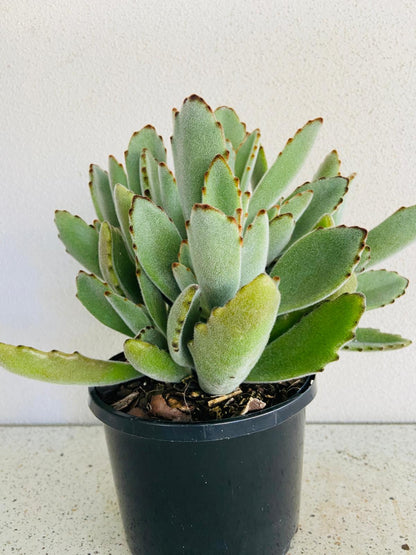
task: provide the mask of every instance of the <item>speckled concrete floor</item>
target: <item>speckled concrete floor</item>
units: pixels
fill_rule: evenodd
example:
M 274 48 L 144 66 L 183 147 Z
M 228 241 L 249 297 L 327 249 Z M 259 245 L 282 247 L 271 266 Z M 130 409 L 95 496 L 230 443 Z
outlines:
M 416 552 L 416 425 L 308 425 L 306 432 L 303 488 L 300 526 L 289 554 L 328 555 L 341 553 L 355 555 Z M 120 522 L 102 427 L 0 427 L 0 552 L 8 554 L 44 555 L 127 555 L 128 551 Z

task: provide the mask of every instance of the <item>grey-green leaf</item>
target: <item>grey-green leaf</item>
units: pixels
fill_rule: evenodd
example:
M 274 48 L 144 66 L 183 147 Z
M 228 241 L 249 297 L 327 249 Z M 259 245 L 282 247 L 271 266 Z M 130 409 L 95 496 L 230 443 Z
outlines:
M 242 122 L 240 120 L 234 109 L 226 106 L 220 106 L 215 111 L 215 117 L 221 124 L 223 128 L 225 136 L 231 143 L 234 150 L 237 150 L 240 145 L 244 140 L 246 136 L 246 125 Z
M 239 230 L 236 220 L 231 217 L 208 205 L 196 204 L 192 210 L 188 231 L 188 239 L 193 269 L 200 287 L 203 299 L 211 308 L 223 305 L 234 296 L 238 289 L 240 281 L 241 250 Z
M 140 171 L 141 185 L 145 195 L 150 197 L 155 204 L 159 206 L 163 206 L 162 203 L 161 189 L 159 179 L 158 163 L 152 154 L 148 149 L 144 149 L 140 159 Z
M 169 313 L 167 327 L 167 335 L 169 352 L 173 360 L 178 364 L 182 366 L 193 367 L 193 360 L 188 348 L 187 343 L 192 339 L 194 326 L 200 317 L 199 302 L 200 291 L 198 285 L 192 283 L 180 294 L 171 308 Z
M 168 350 L 168 346 L 166 338 L 159 330 L 152 326 L 147 326 L 141 329 L 135 338 L 141 341 L 152 344 L 156 346 L 160 349 L 167 351 Z
M 204 186 L 202 190 L 202 202 L 219 209 L 225 214 L 231 216 L 235 216 L 237 209 L 241 207 L 241 193 L 239 186 L 238 178 L 235 178 L 231 169 L 223 156 L 218 154 L 212 162 L 204 179 Z
M 89 185 L 91 194 L 97 217 L 102 221 L 106 220 L 114 226 L 118 226 L 118 220 L 116 215 L 108 173 L 103 170 L 97 165 L 91 163 L 89 171 L 90 179 Z
M 150 316 L 160 331 L 164 334 L 166 333 L 167 317 L 167 310 L 165 301 L 160 291 L 153 282 L 146 274 L 137 261 L 137 278 L 140 285 L 140 288 L 144 303 Z
M 291 312 L 314 304 L 324 299 L 337 290 L 348 280 L 357 264 L 365 243 L 366 231 L 357 227 L 339 227 L 315 230 L 293 244 L 279 259 L 269 275 L 280 277 L 280 288 L 281 296 L 280 313 Z
M 132 302 L 125 297 L 123 297 L 111 291 L 107 291 L 104 293 L 107 300 L 112 307 L 123 320 L 132 332 L 136 334 L 143 328 L 152 324 L 152 322 L 143 306 L 144 305 L 139 305 Z
M 183 240 L 181 243 L 178 256 L 178 259 L 180 263 L 189 268 L 192 269 L 192 264 L 189 246 L 189 244 L 187 240 Z
M 151 125 L 147 125 L 138 132 L 134 133 L 130 140 L 128 148 L 125 154 L 126 167 L 129 187 L 132 191 L 138 194 L 143 194 L 144 190 L 141 185 L 140 166 L 140 161 L 141 155 L 144 149 L 148 149 L 158 162 L 166 161 L 166 150 L 164 146 L 162 138 L 158 136 L 156 130 Z
M 96 386 L 116 384 L 142 376 L 130 364 L 122 362 L 91 359 L 76 352 L 69 354 L 57 351 L 45 352 L 26 346 L 14 346 L 0 343 L 0 365 L 14 373 L 28 378 L 60 384 L 74 384 Z
M 252 175 L 253 174 L 258 154 L 260 137 L 260 132 L 257 128 L 249 135 L 246 138 L 239 148 L 236 155 L 235 170 L 235 174 L 240 180 L 240 187 L 243 192 L 249 189 Z
M 194 274 L 191 269 L 187 267 L 180 263 L 173 263 L 172 267 L 172 271 L 176 281 L 179 287 L 182 291 L 191 284 L 195 284 L 197 280 Z
M 129 215 L 130 209 L 131 209 L 134 196 L 134 193 L 121 184 L 116 184 L 114 188 L 113 194 L 116 213 L 119 221 L 122 234 L 129 252 L 130 256 L 134 258 L 132 243 L 132 238 L 129 227 L 130 226 Z
M 216 154 L 225 154 L 226 146 L 224 133 L 221 125 L 216 119 L 210 107 L 199 96 L 193 95 L 184 101 L 181 111 L 174 112 L 174 131 L 172 141 L 172 147 L 175 169 L 175 173 L 184 216 L 186 220 L 190 217 L 192 206 L 201 201 L 201 191 L 203 186 L 204 176 Z
M 109 290 L 109 286 L 101 281 L 95 276 L 81 271 L 78 275 L 76 280 L 77 288 L 77 297 L 88 311 L 98 320 L 105 325 L 121 333 L 132 337 L 134 334 L 124 321 L 108 302 L 105 294 Z
M 270 343 L 265 349 L 258 362 L 251 372 L 246 381 L 252 383 L 278 382 L 314 373 L 323 370 L 325 365 L 338 359 L 337 351 L 354 336 L 353 332 L 365 308 L 364 298 L 358 294 L 344 294 L 336 299 L 324 302 L 305 316 L 285 333 Z
M 319 167 L 313 178 L 313 182 L 314 181 L 321 178 L 334 177 L 340 175 L 340 168 L 341 162 L 339 158 L 338 154 L 336 150 L 332 150 L 325 158 Z
M 289 242 L 295 227 L 295 221 L 292 214 L 287 213 L 275 217 L 270 221 L 269 228 L 269 241 L 267 257 L 267 265 L 277 258 L 282 252 Z
M 357 276 L 357 291 L 363 293 L 366 298 L 366 309 L 369 310 L 385 306 L 393 302 L 399 297 L 403 295 L 408 285 L 408 280 L 397 273 L 393 271 L 379 270 L 374 270 L 362 273 Z
M 267 260 L 269 240 L 269 222 L 267 212 L 262 209 L 254 220 L 247 228 L 244 234 L 242 251 L 240 288 L 253 280 L 257 276 L 265 271 Z
M 371 250 L 371 257 L 366 267 L 371 267 L 394 254 L 407 246 L 416 239 L 416 205 L 408 207 L 402 207 L 368 233 L 367 243 Z
M 114 156 L 110 155 L 109 158 L 109 168 L 108 172 L 111 189 L 114 190 L 115 184 L 120 184 L 126 187 L 128 186 L 127 177 L 124 169 L 121 163 L 118 162 Z
M 155 284 L 165 296 L 172 300 L 176 298 L 180 291 L 173 276 L 171 268 L 172 263 L 176 261 L 180 246 L 181 238 L 176 227 L 163 210 L 146 197 L 136 196 L 133 202 L 130 218 L 135 249 L 139 261 L 147 275 Z
M 194 360 L 200 386 L 205 391 L 211 394 L 225 394 L 230 392 L 238 386 L 246 377 L 259 358 L 267 342 L 269 334 L 276 316 L 280 297 L 276 282 L 265 274 L 261 274 L 251 282 L 240 289 L 236 296 L 223 307 L 214 309 L 206 324 L 200 323 L 195 326 L 193 340 L 188 344 Z
M 256 188 L 250 203 L 249 214 L 249 220 L 253 219 L 260 209 L 268 209 L 273 206 L 291 180 L 296 174 L 302 165 L 308 154 L 313 144 L 318 131 L 322 123 L 322 119 L 318 118 L 307 123 L 303 128 L 298 130 L 294 137 L 288 141 L 285 147 L 274 163 L 265 174 Z
M 66 211 L 55 211 L 55 223 L 59 232 L 59 237 L 65 246 L 67 252 L 85 267 L 89 271 L 101 277 L 101 273 L 99 265 L 98 252 L 98 232 L 94 227 L 89 225 L 79 217 L 73 215 Z
M 371 328 L 358 328 L 356 331 L 356 335 L 354 339 L 343 347 L 345 349 L 351 351 L 376 351 L 400 349 L 411 344 L 411 341 L 398 335 L 382 332 L 380 330 Z
M 310 204 L 312 200 L 313 196 L 313 190 L 307 190 L 305 191 L 296 193 L 296 194 L 283 203 L 280 209 L 280 214 L 292 214 L 293 218 L 297 220 L 301 217 Z
M 268 166 L 263 146 L 260 146 L 257 157 L 252 176 L 252 186 L 253 190 L 255 189 L 267 171 L 268 170 Z
M 174 176 L 165 163 L 161 162 L 159 165 L 158 170 L 161 194 L 162 204 L 165 211 L 175 224 L 182 237 L 186 237 L 185 221 L 183 215 L 179 195 L 178 188 Z

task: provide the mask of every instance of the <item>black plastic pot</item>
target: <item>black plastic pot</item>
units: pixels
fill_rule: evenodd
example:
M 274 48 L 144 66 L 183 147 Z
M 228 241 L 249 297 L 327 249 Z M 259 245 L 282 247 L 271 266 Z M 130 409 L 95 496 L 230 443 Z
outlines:
M 298 525 L 303 454 L 305 407 L 316 395 L 316 383 L 311 376 L 297 394 L 287 402 L 251 415 L 209 423 L 179 423 L 143 420 L 114 410 L 101 400 L 98 388 L 90 388 L 90 409 L 105 425 L 105 431 L 120 508 L 129 547 L 134 555 L 214 555 L 218 554 L 243 555 L 280 555 L 286 553 Z

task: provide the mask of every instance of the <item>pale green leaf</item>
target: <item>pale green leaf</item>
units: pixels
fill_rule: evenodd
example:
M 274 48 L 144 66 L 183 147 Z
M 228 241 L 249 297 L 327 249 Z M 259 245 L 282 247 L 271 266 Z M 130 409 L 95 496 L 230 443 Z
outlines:
M 185 266 L 191 269 L 193 268 L 191 258 L 190 252 L 189 245 L 187 240 L 183 240 L 181 243 L 179 252 L 178 257 L 179 262 Z
M 274 205 L 286 187 L 299 170 L 307 156 L 312 146 L 318 131 L 322 123 L 322 119 L 318 118 L 307 123 L 303 128 L 298 130 L 294 137 L 288 141 L 284 149 L 273 164 L 264 175 L 254 192 L 250 203 L 249 220 L 253 219 L 260 209 L 268 209 Z
M 222 306 L 235 295 L 239 286 L 240 279 L 241 249 L 239 231 L 236 220 L 207 205 L 198 204 L 193 207 L 188 228 L 188 240 L 194 272 L 197 278 L 197 282 L 200 286 L 203 299 L 210 307 Z
M 244 140 L 246 136 L 246 125 L 240 121 L 238 116 L 232 107 L 222 106 L 215 110 L 215 117 L 221 124 L 223 128 L 225 136 L 231 143 L 234 150 L 237 150 L 240 145 Z
M 228 164 L 222 155 L 218 155 L 212 162 L 204 179 L 204 186 L 202 190 L 202 202 L 220 210 L 225 214 L 231 216 L 235 216 L 237 209 L 241 207 L 241 202 L 240 200 L 241 192 L 239 188 L 238 178 L 235 178 Z
M 160 331 L 165 334 L 166 333 L 167 317 L 167 309 L 166 304 L 161 292 L 146 274 L 137 261 L 137 278 L 140 285 L 140 288 L 144 303 L 150 316 Z
M 140 158 L 144 149 L 148 149 L 156 160 L 160 162 L 166 161 L 166 150 L 164 146 L 162 138 L 158 136 L 156 130 L 150 124 L 139 131 L 134 133 L 130 140 L 128 148 L 125 154 L 125 159 L 129 188 L 134 192 L 138 194 L 143 194 L 144 190 L 141 185 L 140 166 Z
M 139 305 L 132 302 L 125 297 L 123 297 L 111 291 L 106 291 L 104 294 L 107 300 L 112 307 L 123 320 L 135 335 L 143 328 L 152 324 L 152 322 L 147 313 L 143 305 Z
M 236 155 L 235 150 L 234 150 L 231 142 L 227 138 L 226 141 L 226 147 L 227 149 L 225 153 L 225 158 L 232 171 L 234 172 L 235 167 Z
M 255 189 L 267 171 L 268 166 L 263 146 L 260 146 L 257 157 L 252 176 L 252 186 L 253 190 Z
M 328 228 L 335 227 L 335 223 L 333 217 L 329 214 L 324 214 L 314 227 L 315 228 Z
M 91 359 L 76 352 L 69 354 L 57 351 L 45 352 L 26 346 L 14 346 L 0 343 L 0 365 L 12 372 L 25 377 L 58 384 L 74 384 L 96 386 L 116 384 L 140 377 L 140 374 L 130 364 L 122 362 Z
M 369 310 L 385 306 L 393 302 L 399 297 L 403 295 L 409 283 L 407 279 L 393 271 L 379 270 L 374 270 L 359 274 L 357 277 L 357 290 L 365 295 L 366 299 L 366 309 Z
M 244 234 L 241 258 L 241 270 L 240 287 L 241 287 L 252 281 L 256 276 L 264 272 L 266 267 L 269 241 L 269 222 L 267 212 L 263 210 L 258 213 L 252 224 L 251 223 L 247 228 Z
M 141 329 L 135 338 L 143 342 L 149 343 L 154 345 L 161 349 L 166 351 L 168 350 L 168 346 L 166 338 L 159 330 L 152 326 L 147 326 Z
M 292 215 L 288 213 L 277 216 L 270 221 L 269 228 L 269 241 L 267 257 L 267 264 L 269 264 L 279 256 L 289 242 L 295 227 L 295 221 Z
M 211 394 L 225 394 L 231 392 L 244 380 L 259 358 L 265 347 L 277 313 L 280 297 L 277 287 L 277 283 L 267 275 L 262 274 L 239 290 L 235 297 L 224 306 L 213 310 L 206 324 L 202 323 L 195 325 L 193 340 L 188 344 L 194 360 L 199 383 L 203 390 Z
M 252 383 L 277 382 L 287 380 L 321 371 L 329 363 L 338 359 L 337 351 L 354 336 L 353 332 L 365 308 L 364 298 L 358 294 L 345 294 L 332 301 L 326 301 L 305 316 L 285 333 L 277 338 L 266 347 L 258 362 L 251 372 L 246 381 Z
M 171 308 L 168 316 L 167 331 L 167 335 L 169 352 L 173 360 L 178 364 L 182 366 L 193 367 L 193 360 L 187 345 L 193 336 L 194 325 L 200 318 L 199 301 L 200 291 L 198 285 L 192 283 L 180 294 Z
M 315 230 L 297 241 L 282 255 L 273 268 L 270 275 L 280 277 L 280 292 L 282 297 L 280 307 L 280 313 L 291 312 L 314 304 L 324 299 L 337 290 L 348 280 L 359 260 L 359 255 L 363 249 L 366 234 L 365 230 L 355 227 L 340 227 Z
M 176 281 L 181 291 L 182 291 L 191 284 L 196 284 L 197 280 L 194 274 L 191 269 L 187 267 L 180 263 L 173 263 L 172 267 L 172 271 Z
M 94 227 L 89 225 L 78 216 L 74 216 L 66 211 L 55 211 L 55 223 L 59 232 L 59 237 L 65 246 L 68 253 L 72 256 L 88 270 L 93 273 L 101 277 L 101 273 L 99 265 L 98 252 L 98 232 Z
M 221 125 L 216 119 L 210 107 L 199 96 L 193 95 L 184 101 L 181 111 L 174 112 L 174 131 L 172 141 L 172 147 L 175 169 L 175 173 L 183 212 L 185 219 L 189 219 L 192 207 L 196 203 L 201 202 L 201 192 L 204 180 L 204 176 L 216 154 L 225 154 L 226 148 L 224 133 Z
M 118 162 L 114 156 L 110 155 L 109 157 L 108 172 L 111 189 L 113 191 L 116 184 L 120 184 L 124 186 L 124 187 L 128 187 L 127 177 L 124 169 L 122 164 Z
M 124 352 L 127 359 L 137 371 L 155 380 L 171 383 L 175 383 L 179 382 L 190 373 L 189 368 L 185 368 L 176 364 L 167 352 L 150 343 L 136 339 L 128 339 L 124 345 Z
M 339 158 L 338 154 L 336 150 L 332 150 L 325 158 L 319 167 L 313 178 L 313 181 L 317 180 L 321 178 L 335 177 L 340 175 L 340 168 L 341 162 Z
M 119 315 L 112 307 L 106 298 L 106 294 L 109 290 L 108 284 L 104 283 L 95 276 L 81 271 L 76 278 L 77 290 L 77 297 L 88 311 L 98 320 L 105 325 L 125 335 L 132 336 L 135 335 Z
M 411 344 L 411 341 L 398 335 L 382 332 L 380 330 L 371 328 L 358 328 L 356 331 L 356 335 L 354 339 L 343 347 L 345 349 L 351 351 L 376 351 L 400 349 Z
M 140 161 L 140 172 L 141 186 L 145 195 L 146 196 L 150 197 L 155 204 L 162 207 L 162 202 L 161 189 L 159 179 L 159 164 L 148 149 L 143 149 Z
M 112 191 L 109 180 L 108 173 L 103 170 L 97 165 L 91 163 L 89 171 L 90 179 L 89 185 L 92 198 L 95 209 L 98 219 L 102 221 L 106 220 L 114 226 L 118 226 L 118 221 L 115 209 L 112 195 Z
M 260 133 L 258 129 L 249 134 L 239 148 L 236 154 L 235 170 L 235 174 L 240 180 L 240 185 L 241 191 L 245 191 L 249 189 L 252 175 L 254 171 L 255 166 L 259 149 Z
M 129 213 L 133 203 L 134 193 L 121 184 L 116 184 L 114 188 L 113 195 L 116 212 L 120 225 L 121 231 L 130 255 L 134 258 L 132 243 L 132 238 L 130 228 Z
M 162 204 L 165 211 L 175 224 L 182 237 L 186 237 L 185 221 L 183 215 L 176 181 L 172 173 L 169 169 L 166 164 L 162 162 L 159 165 L 158 172 L 161 192 Z
M 167 298 L 174 300 L 180 291 L 173 276 L 171 268 L 173 262 L 176 262 L 181 240 L 179 233 L 174 224 L 163 210 L 146 197 L 138 196 L 134 199 L 130 217 L 135 250 L 140 263 L 147 275 Z
M 302 192 L 297 193 L 292 197 L 288 200 L 283 203 L 280 209 L 280 214 L 292 214 L 293 218 L 297 221 L 303 214 L 310 204 L 312 200 L 313 196 L 313 190 L 307 190 Z

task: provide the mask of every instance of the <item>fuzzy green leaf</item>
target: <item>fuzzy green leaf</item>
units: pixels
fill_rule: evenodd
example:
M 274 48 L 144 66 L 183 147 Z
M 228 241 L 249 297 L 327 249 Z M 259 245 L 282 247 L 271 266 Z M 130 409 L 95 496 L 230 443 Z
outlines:
M 348 190 L 348 179 L 341 177 L 334 177 L 332 178 L 323 178 L 317 181 L 311 183 L 307 183 L 297 188 L 289 198 L 289 200 L 293 199 L 296 194 L 309 190 L 313 191 L 313 196 L 309 205 L 297 221 L 296 226 L 290 243 L 292 243 L 313 229 L 318 223 L 324 215 L 333 213 L 342 202 L 344 196 Z
M 260 133 L 258 129 L 249 134 L 239 148 L 236 155 L 235 170 L 235 174 L 240 180 L 240 187 L 243 192 L 249 189 L 252 175 L 254 171 L 255 166 L 259 149 Z
M 358 294 L 344 294 L 336 299 L 324 302 L 314 310 L 305 316 L 285 333 L 276 339 L 267 346 L 258 362 L 251 372 L 246 381 L 251 383 L 278 382 L 314 373 L 322 370 L 325 365 L 338 359 L 337 351 L 354 336 L 353 332 L 365 308 L 364 298 Z
M 281 296 L 280 313 L 291 312 L 314 304 L 324 299 L 337 290 L 348 280 L 359 260 L 359 255 L 363 249 L 366 234 L 365 230 L 355 227 L 339 227 L 315 230 L 297 241 L 282 255 L 273 268 L 270 275 L 280 277 L 280 288 Z
M 77 297 L 88 311 L 98 320 L 105 325 L 125 335 L 132 336 L 135 335 L 119 315 L 112 307 L 106 298 L 106 294 L 109 290 L 109 285 L 100 281 L 96 276 L 80 271 L 76 279 L 77 289 Z
M 371 267 L 394 254 L 407 246 L 416 239 L 416 205 L 408 207 L 402 207 L 368 233 L 367 243 L 371 250 L 371 257 L 366 267 Z
M 162 204 L 165 211 L 175 224 L 182 237 L 186 237 L 185 221 L 183 215 L 176 181 L 172 173 L 169 169 L 166 164 L 163 162 L 159 164 L 158 171 L 161 192 Z
M 155 159 L 159 162 L 166 161 L 166 150 L 164 146 L 162 138 L 159 136 L 153 126 L 147 125 L 138 132 L 134 133 L 130 140 L 128 148 L 125 154 L 125 159 L 129 188 L 134 192 L 138 194 L 143 194 L 144 190 L 141 185 L 140 166 L 140 161 L 143 150 L 148 149 Z
M 180 291 L 173 276 L 171 269 L 172 263 L 176 261 L 181 242 L 181 238 L 174 224 L 163 210 L 146 197 L 138 196 L 134 199 L 130 217 L 135 251 L 140 263 L 147 275 L 161 291 L 165 296 L 172 300 L 176 298 Z
M 149 343 L 154 345 L 163 350 L 167 351 L 168 347 L 167 341 L 165 336 L 158 330 L 152 326 L 147 326 L 141 329 L 135 338 L 143 342 Z
M 225 158 L 229 166 L 234 173 L 235 166 L 236 156 L 236 154 L 235 150 L 234 150 L 231 142 L 227 139 L 226 140 L 226 147 L 227 149 L 225 153 Z
M 136 271 L 135 266 L 128 252 L 120 230 L 111 226 L 106 222 L 102 222 L 99 237 L 99 259 L 101 272 L 105 281 L 109 283 L 114 292 L 127 297 L 134 302 L 139 302 L 142 300 L 136 278 Z
M 192 269 L 192 264 L 189 246 L 189 244 L 187 240 L 183 240 L 181 243 L 179 252 L 178 257 L 179 262 L 185 266 L 191 269 Z
M 144 305 L 139 305 L 132 302 L 125 297 L 123 297 L 111 291 L 107 291 L 104 293 L 107 300 L 112 307 L 132 331 L 135 335 L 143 328 L 152 324 L 152 322 L 143 306 Z
M 358 328 L 356 331 L 356 337 L 342 348 L 351 351 L 376 351 L 400 349 L 411 344 L 410 340 L 403 338 L 399 335 L 381 332 L 380 330 L 371 328 Z
M 159 179 L 159 164 L 148 149 L 143 149 L 140 161 L 140 173 L 141 185 L 145 195 L 150 197 L 155 204 L 162 207 L 162 202 L 161 189 Z
M 96 386 L 116 384 L 140 377 L 139 373 L 128 363 L 92 359 L 84 356 L 77 352 L 69 354 L 57 351 L 45 352 L 26 346 L 14 346 L 0 343 L 0 365 L 14 373 L 25 377 L 58 384 L 75 384 Z
M 319 167 L 316 173 L 313 178 L 313 181 L 317 180 L 321 178 L 335 177 L 340 175 L 340 167 L 341 163 L 337 151 L 333 150 L 327 155 Z
M 203 299 L 210 307 L 222 306 L 235 295 L 238 289 L 240 280 L 241 250 L 239 231 L 236 220 L 231 217 L 208 205 L 196 204 L 192 210 L 188 231 L 188 240 L 193 268 L 197 281 L 200 286 Z
M 267 212 L 264 210 L 257 215 L 252 224 L 248 226 L 244 234 L 242 250 L 240 288 L 250 282 L 258 275 L 264 272 L 266 267 L 269 241 L 269 222 Z
M 380 270 L 375 270 L 362 273 L 357 276 L 357 291 L 363 293 L 366 298 L 366 309 L 369 310 L 385 306 L 393 302 L 399 297 L 403 295 L 409 283 L 407 279 L 392 271 Z
M 144 303 L 150 316 L 160 331 L 164 334 L 166 333 L 167 317 L 167 310 L 165 302 L 161 292 L 147 275 L 137 261 L 137 278 L 140 285 L 140 288 Z
M 231 143 L 234 150 L 237 150 L 240 145 L 244 140 L 246 136 L 246 125 L 240 121 L 238 116 L 232 107 L 222 106 L 215 110 L 215 117 L 221 124 L 223 128 L 225 136 Z
M 99 220 L 103 221 L 105 220 L 115 226 L 119 226 L 112 195 L 112 191 L 109 180 L 108 174 L 97 165 L 91 163 L 89 171 L 90 179 L 89 185 L 92 198 L 96 213 Z
M 194 338 L 189 344 L 189 348 L 193 357 L 200 386 L 205 391 L 211 394 L 225 394 L 230 392 L 238 386 L 244 380 L 259 358 L 267 342 L 269 334 L 275 320 L 278 308 L 280 296 L 277 287 L 277 283 L 265 274 L 261 274 L 238 291 L 237 295 L 224 306 L 213 310 L 206 324 L 202 323 L 196 325 L 194 331 Z
M 196 284 L 197 280 L 194 274 L 191 269 L 187 267 L 180 263 L 173 263 L 172 267 L 172 271 L 176 281 L 181 291 L 182 291 L 191 284 Z
M 132 242 L 132 238 L 129 227 L 130 226 L 129 215 L 130 209 L 131 209 L 134 196 L 134 193 L 121 184 L 116 184 L 113 193 L 116 212 L 124 239 L 130 255 L 134 257 Z
M 292 215 L 288 213 L 277 216 L 270 221 L 269 228 L 269 241 L 267 259 L 267 264 L 269 264 L 279 256 L 289 242 L 295 227 L 295 221 Z
M 308 154 L 313 144 L 318 131 L 322 123 L 322 119 L 318 118 L 307 123 L 303 128 L 298 130 L 294 137 L 288 141 L 285 147 L 274 163 L 265 174 L 255 190 L 250 203 L 249 216 L 249 220 L 253 219 L 260 209 L 268 209 L 273 206 L 291 180 L 296 174 L 302 165 Z
M 168 316 L 167 335 L 169 352 L 173 360 L 179 365 L 189 367 L 193 367 L 193 360 L 188 348 L 187 343 L 192 339 L 194 326 L 200 317 L 199 302 L 200 291 L 198 285 L 192 284 L 182 291 L 172 306 Z
M 120 184 L 126 187 L 128 187 L 127 177 L 124 169 L 122 164 L 118 162 L 114 156 L 110 155 L 109 158 L 109 162 L 108 166 L 109 168 L 108 172 L 111 189 L 113 191 L 116 184 Z
M 212 162 L 204 179 L 204 186 L 202 190 L 202 202 L 220 210 L 225 214 L 231 216 L 235 216 L 237 209 L 241 207 L 238 178 L 235 178 L 228 164 L 222 155 L 218 155 Z
M 98 232 L 94 227 L 89 225 L 78 216 L 74 216 L 66 211 L 55 211 L 55 223 L 59 232 L 59 237 L 65 246 L 67 252 L 85 267 L 89 271 L 101 277 L 101 273 L 99 265 L 98 252 Z
M 253 190 L 255 189 L 267 171 L 268 166 L 263 146 L 260 146 L 258 154 L 254 168 L 252 176 L 252 186 Z
M 313 196 L 313 190 L 307 190 L 302 192 L 297 193 L 292 197 L 288 200 L 283 203 L 280 209 L 280 214 L 292 214 L 293 218 L 297 220 L 301 217 L 310 204 L 312 200 Z
M 124 352 L 127 359 L 137 371 L 153 379 L 169 383 L 177 383 L 189 374 L 189 369 L 180 366 L 175 363 L 167 352 L 150 343 L 136 339 L 128 339 L 124 345 Z
M 216 119 L 210 107 L 199 96 L 193 95 L 184 101 L 181 111 L 174 112 L 174 131 L 172 141 L 172 147 L 176 176 L 183 212 L 185 219 L 189 219 L 192 207 L 196 203 L 201 202 L 201 192 L 204 180 L 204 176 L 216 154 L 225 154 L 226 148 L 224 132 L 221 125 Z

